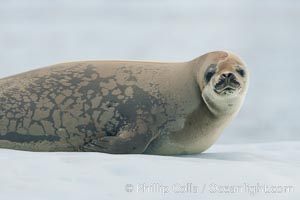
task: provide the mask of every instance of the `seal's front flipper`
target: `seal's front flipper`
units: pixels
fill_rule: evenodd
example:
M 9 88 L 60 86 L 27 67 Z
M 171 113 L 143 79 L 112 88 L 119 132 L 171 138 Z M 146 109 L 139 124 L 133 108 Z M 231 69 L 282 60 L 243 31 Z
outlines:
M 144 152 L 146 148 L 151 141 L 150 139 L 144 136 L 146 135 L 137 135 L 134 137 L 123 138 L 119 136 L 106 136 L 99 139 L 95 139 L 88 143 L 82 146 L 82 151 L 93 152 L 99 152 L 117 154 L 126 154 L 135 153 L 139 154 Z
M 135 128 L 129 131 L 123 131 L 118 134 L 119 135 L 113 136 L 106 136 L 99 138 L 94 139 L 91 141 L 82 146 L 81 150 L 83 151 L 90 152 L 99 152 L 117 154 L 127 154 L 134 153 L 139 154 L 144 152 L 154 137 L 153 136 L 148 130 L 148 129 L 145 124 L 146 123 L 139 123 L 139 125 Z

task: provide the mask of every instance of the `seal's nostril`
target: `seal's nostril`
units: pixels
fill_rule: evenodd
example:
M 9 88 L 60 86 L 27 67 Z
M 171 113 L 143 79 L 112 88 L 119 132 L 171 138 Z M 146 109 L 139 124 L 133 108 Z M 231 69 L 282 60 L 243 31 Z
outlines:
M 226 78 L 230 78 L 235 77 L 233 73 L 224 73 L 223 72 L 222 77 Z
M 230 73 L 223 73 L 221 77 L 229 80 L 236 79 L 236 76 L 232 73 L 228 72 Z
M 233 73 L 229 73 L 228 72 L 227 77 L 230 78 L 234 77 L 234 74 Z

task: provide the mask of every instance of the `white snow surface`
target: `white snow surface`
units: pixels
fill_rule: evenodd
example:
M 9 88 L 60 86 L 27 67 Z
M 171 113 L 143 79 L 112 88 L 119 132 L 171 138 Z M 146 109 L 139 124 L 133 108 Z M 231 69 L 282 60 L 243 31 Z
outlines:
M 182 156 L 125 155 L 114 155 L 99 153 L 35 153 L 0 149 L 0 189 L 1 199 L 10 200 L 16 199 L 29 200 L 102 199 L 199 199 L 299 199 L 300 195 L 299 191 L 300 146 L 300 142 L 278 142 L 276 143 L 265 143 L 241 145 L 217 144 L 204 153 L 196 155 Z

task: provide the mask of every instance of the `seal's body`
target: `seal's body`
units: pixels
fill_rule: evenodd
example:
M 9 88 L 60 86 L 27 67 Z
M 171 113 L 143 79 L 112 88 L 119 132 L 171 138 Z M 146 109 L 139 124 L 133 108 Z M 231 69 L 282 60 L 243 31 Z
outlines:
M 222 130 L 238 111 L 243 101 L 247 86 L 248 73 L 246 71 L 245 64 L 237 57 L 230 53 L 221 51 L 206 54 L 190 62 L 176 63 L 143 62 L 137 61 L 84 61 L 60 64 L 32 71 L 6 78 L 0 80 L 0 148 L 6 148 L 35 151 L 93 151 L 111 153 L 142 153 L 170 155 L 202 152 L 215 142 Z M 233 77 L 222 77 L 230 72 Z

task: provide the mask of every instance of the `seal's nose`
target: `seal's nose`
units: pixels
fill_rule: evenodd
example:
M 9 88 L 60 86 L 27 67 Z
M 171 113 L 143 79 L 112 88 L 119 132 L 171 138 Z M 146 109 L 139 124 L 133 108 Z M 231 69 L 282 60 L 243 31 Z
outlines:
M 235 73 L 227 72 L 221 74 L 218 81 L 215 85 L 215 89 L 218 90 L 223 90 L 225 88 L 232 90 L 240 87 L 240 84 L 237 78 L 234 74 Z
M 234 74 L 230 72 L 226 73 L 224 73 L 223 72 L 222 77 L 228 80 L 235 78 L 234 79 L 236 78 Z
M 234 87 L 239 87 L 240 85 L 240 83 L 238 82 L 236 77 L 233 73 L 229 72 L 228 73 L 224 73 L 222 74 L 222 78 L 226 80 L 224 81 L 229 85 L 236 86 Z

